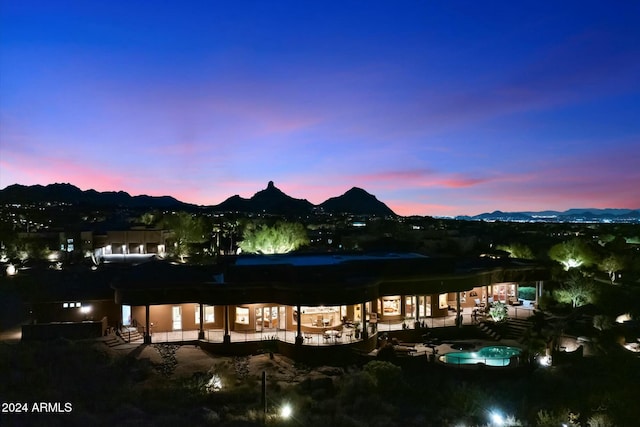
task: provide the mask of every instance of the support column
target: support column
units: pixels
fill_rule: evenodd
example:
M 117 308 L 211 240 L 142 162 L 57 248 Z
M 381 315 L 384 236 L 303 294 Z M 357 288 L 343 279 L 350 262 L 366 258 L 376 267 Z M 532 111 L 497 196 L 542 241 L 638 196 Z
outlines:
M 539 299 L 543 294 L 544 281 L 536 281 L 535 301 L 535 307 L 537 308 L 539 303 Z
M 204 315 L 204 304 L 200 303 L 199 306 L 199 313 L 200 325 L 199 329 L 198 338 L 199 339 L 201 340 L 205 338 L 204 329 L 204 320 L 205 322 Z
M 296 307 L 297 313 L 297 333 L 295 341 L 296 345 L 302 345 L 304 342 L 304 337 L 302 336 L 301 329 L 301 306 L 299 303 Z
M 368 327 L 366 317 L 367 319 L 366 304 L 367 303 L 362 303 L 361 312 L 362 310 L 362 323 L 363 327 L 362 328 L 362 332 L 361 336 L 364 341 L 368 338 Z
M 229 324 L 229 312 L 228 305 L 224 305 L 224 317 L 223 321 L 224 325 L 224 333 L 223 342 L 226 343 L 230 343 Z
M 150 323 L 150 307 L 147 303 L 147 305 L 145 305 L 145 330 L 143 339 L 145 344 L 151 344 Z
M 462 323 L 461 304 L 461 299 L 460 292 L 456 292 L 456 325 L 460 328 L 462 327 Z

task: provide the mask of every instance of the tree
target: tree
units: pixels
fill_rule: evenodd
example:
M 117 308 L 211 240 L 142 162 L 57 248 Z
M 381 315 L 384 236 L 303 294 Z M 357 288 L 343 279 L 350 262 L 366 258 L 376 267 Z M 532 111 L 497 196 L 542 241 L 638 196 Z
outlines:
M 144 212 L 138 219 L 139 222 L 145 225 L 149 226 L 153 225 L 156 221 L 159 215 L 155 212 Z
M 611 254 L 610 256 L 603 259 L 598 265 L 600 269 L 608 274 L 612 284 L 614 284 L 616 277 L 616 273 L 624 268 L 624 261 L 622 257 L 615 254 Z
M 561 288 L 554 291 L 554 296 L 557 301 L 561 303 L 571 304 L 573 308 L 579 307 L 591 303 L 595 300 L 595 287 L 591 279 L 588 279 L 578 274 L 572 274 L 566 281 L 561 287 Z
M 204 243 L 207 239 L 207 232 L 205 223 L 203 219 L 194 215 L 184 212 L 177 212 L 163 218 L 162 223 L 164 227 L 172 231 L 173 235 L 170 240 L 173 244 L 173 253 L 180 258 L 181 262 L 184 262 L 186 257 L 190 255 L 190 249 L 189 245 L 196 243 Z
M 279 221 L 272 226 L 262 224 L 257 226 L 249 225 L 243 230 L 243 240 L 237 244 L 243 252 L 262 254 L 281 254 L 290 252 L 310 243 L 305 228 L 302 224 L 290 222 Z
M 574 239 L 557 244 L 550 248 L 549 253 L 550 258 L 562 264 L 565 270 L 569 270 L 570 268 L 587 267 L 594 263 L 595 253 L 587 243 L 580 239 L 574 237 Z
M 536 259 L 532 251 L 529 246 L 519 243 L 513 243 L 508 245 L 500 245 L 496 246 L 496 249 L 505 251 L 510 253 L 510 257 L 521 259 Z

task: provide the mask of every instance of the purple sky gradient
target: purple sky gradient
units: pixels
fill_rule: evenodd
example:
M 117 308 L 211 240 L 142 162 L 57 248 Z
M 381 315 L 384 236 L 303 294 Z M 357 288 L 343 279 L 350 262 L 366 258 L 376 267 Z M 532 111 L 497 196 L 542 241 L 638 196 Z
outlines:
M 521 211 L 588 207 L 640 209 L 640 2 L 478 2 L 356 1 L 118 2 L 0 0 L 0 186 L 69 182 L 83 189 L 173 196 L 185 202 L 214 205 L 235 194 L 248 198 L 272 181 L 289 195 L 318 203 L 358 185 L 402 215 L 472 215 L 494 210 Z

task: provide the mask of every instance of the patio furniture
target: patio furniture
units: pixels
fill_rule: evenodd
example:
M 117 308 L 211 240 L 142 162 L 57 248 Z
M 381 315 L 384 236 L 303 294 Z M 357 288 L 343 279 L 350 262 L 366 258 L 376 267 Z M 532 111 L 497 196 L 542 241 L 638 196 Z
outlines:
M 328 330 L 324 332 L 323 336 L 326 342 L 332 339 L 335 342 L 340 338 L 342 337 L 342 332 L 338 330 Z
M 518 306 L 522 305 L 522 301 L 521 301 L 514 297 L 509 297 L 508 304 L 514 306 Z

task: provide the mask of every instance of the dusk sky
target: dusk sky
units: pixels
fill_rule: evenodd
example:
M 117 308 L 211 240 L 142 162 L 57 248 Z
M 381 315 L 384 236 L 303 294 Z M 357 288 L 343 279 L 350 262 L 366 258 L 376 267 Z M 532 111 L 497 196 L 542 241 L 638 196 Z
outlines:
M 185 202 L 214 206 L 235 193 L 248 198 L 272 181 L 285 193 L 318 204 L 357 185 L 373 194 L 400 215 L 472 215 L 496 210 L 515 211 L 564 210 L 570 208 L 640 208 L 640 1 L 595 2 L 591 1 L 275 1 L 58 1 L 0 0 L 0 189 L 15 183 L 26 185 L 68 182 L 85 190 L 126 191 L 133 195 L 170 195 Z

